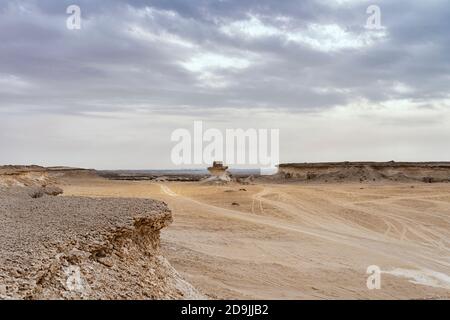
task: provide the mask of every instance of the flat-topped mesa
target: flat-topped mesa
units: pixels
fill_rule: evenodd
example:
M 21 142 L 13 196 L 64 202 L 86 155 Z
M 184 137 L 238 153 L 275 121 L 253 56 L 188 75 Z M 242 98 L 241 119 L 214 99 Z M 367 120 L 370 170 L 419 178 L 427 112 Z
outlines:
M 212 176 L 220 177 L 226 175 L 227 173 L 228 166 L 224 166 L 222 161 L 214 161 L 212 167 L 209 167 L 207 168 L 209 172 Z
M 367 182 L 386 181 L 411 182 L 418 181 L 430 183 L 433 182 L 450 182 L 450 162 L 397 162 L 392 161 L 388 162 L 335 162 L 313 163 L 301 163 L 279 164 L 279 176 L 286 179 L 295 179 L 300 181 L 331 182 Z

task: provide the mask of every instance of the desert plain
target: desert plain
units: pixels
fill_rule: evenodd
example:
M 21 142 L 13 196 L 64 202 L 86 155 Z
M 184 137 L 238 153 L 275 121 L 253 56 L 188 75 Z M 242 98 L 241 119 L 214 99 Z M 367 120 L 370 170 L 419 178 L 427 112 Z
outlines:
M 272 177 L 252 177 L 213 181 L 199 177 L 145 177 L 133 175 L 118 175 L 83 169 L 7 166 L 0 169 L 0 299 L 388 299 L 450 299 L 450 185 L 447 164 L 391 164 L 344 163 L 288 166 Z
M 234 183 L 212 186 L 194 182 L 115 181 L 99 178 L 65 180 L 62 185 L 65 196 L 148 198 L 164 201 L 172 211 L 173 223 L 161 231 L 161 249 L 172 266 L 190 283 L 207 297 L 216 299 L 450 299 L 450 183 L 400 183 L 392 182 L 370 183 L 315 183 L 309 184 L 258 182 L 248 185 Z M 367 288 L 368 266 L 376 266 L 381 270 L 379 290 Z

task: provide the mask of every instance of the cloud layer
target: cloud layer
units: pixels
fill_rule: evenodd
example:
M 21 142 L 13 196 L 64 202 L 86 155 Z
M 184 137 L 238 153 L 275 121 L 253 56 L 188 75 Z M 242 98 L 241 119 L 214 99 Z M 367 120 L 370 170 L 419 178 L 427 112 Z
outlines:
M 0 5 L 0 148 L 11 151 L 0 155 L 0 162 L 70 163 L 75 165 L 105 167 L 135 167 L 164 166 L 170 151 L 170 131 L 180 126 L 190 127 L 193 119 L 205 121 L 216 127 L 259 127 L 280 128 L 285 140 L 293 135 L 306 140 L 304 144 L 313 157 L 305 156 L 305 151 L 282 147 L 281 160 L 308 161 L 373 158 L 415 160 L 444 160 L 450 153 L 444 150 L 449 134 L 450 42 L 450 8 L 447 1 L 380 1 L 382 30 L 365 29 L 369 1 L 338 0 L 334 2 L 321 0 L 291 1 L 258 0 L 240 1 L 223 0 L 119 1 L 77 0 L 82 12 L 82 30 L 68 30 L 66 9 L 73 1 L 21 1 L 5 0 Z M 316 139 L 302 136 L 311 131 L 321 137 L 321 145 L 327 145 L 329 127 L 333 127 L 337 139 L 342 131 L 376 130 L 388 130 L 391 136 L 408 135 L 414 139 L 393 141 L 387 137 L 381 147 L 371 152 L 352 139 L 342 146 L 346 153 L 316 150 L 307 143 Z M 106 160 L 120 148 L 125 148 L 130 156 L 111 164 Z M 30 131 L 40 133 L 42 155 L 34 151 L 36 139 Z M 375 132 L 358 132 L 368 144 L 377 136 Z M 83 156 L 74 157 L 76 148 L 90 152 Z M 159 152 L 142 154 L 142 146 Z M 417 134 L 427 127 L 426 136 Z M 97 146 L 91 150 L 86 146 L 92 143 Z M 241 117 L 252 117 L 247 122 Z

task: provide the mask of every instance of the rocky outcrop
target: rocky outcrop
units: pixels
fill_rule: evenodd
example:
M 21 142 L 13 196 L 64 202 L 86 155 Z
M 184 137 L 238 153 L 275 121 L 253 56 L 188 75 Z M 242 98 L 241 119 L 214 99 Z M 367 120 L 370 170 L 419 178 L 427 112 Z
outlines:
M 77 178 L 79 179 L 94 178 L 98 177 L 97 172 L 92 169 L 85 169 L 66 167 L 43 167 L 34 165 L 26 166 L 14 166 L 10 165 L 8 166 L 0 166 L 0 187 L 10 187 L 19 186 L 24 187 L 41 186 L 43 187 L 56 184 L 57 182 L 61 182 L 67 178 L 72 179 Z
M 63 193 L 63 189 L 59 187 L 55 186 L 38 186 L 40 187 L 35 187 L 29 188 L 28 195 L 33 198 L 40 198 L 44 196 L 44 195 L 55 196 L 59 195 Z
M 55 180 L 48 175 L 47 171 L 44 167 L 36 166 L 0 166 L 0 187 L 11 187 L 17 186 L 21 187 L 38 186 L 43 186 L 55 183 Z
M 25 172 L 20 169 L 20 174 L 12 175 L 13 168 L 8 168 L 8 175 L 0 175 L 6 183 L 0 186 L 0 299 L 189 299 L 204 298 L 199 292 L 181 278 L 162 255 L 160 249 L 160 230 L 172 223 L 172 214 L 165 203 L 148 199 L 103 198 L 99 199 L 80 197 L 55 197 L 63 190 L 53 185 L 47 185 L 51 180 L 45 170 L 32 171 L 44 178 L 36 179 L 24 179 Z M 19 178 L 21 182 L 17 182 L 13 178 Z

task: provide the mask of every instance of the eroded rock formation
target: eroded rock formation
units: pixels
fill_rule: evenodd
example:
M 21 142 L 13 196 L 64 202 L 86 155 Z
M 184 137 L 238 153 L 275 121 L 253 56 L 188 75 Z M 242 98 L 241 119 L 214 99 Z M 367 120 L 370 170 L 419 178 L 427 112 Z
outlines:
M 54 196 L 61 191 L 54 186 L 49 186 L 48 173 L 38 170 L 45 178 L 26 180 L 22 173 L 18 176 L 21 182 L 12 183 L 13 179 L 11 175 L 0 175 L 0 180 L 3 184 L 0 188 L 0 299 L 194 299 L 203 297 L 199 292 L 181 278 L 162 255 L 160 249 L 160 230 L 172 222 L 172 214 L 165 203 L 148 199 L 141 199 L 68 197 Z

